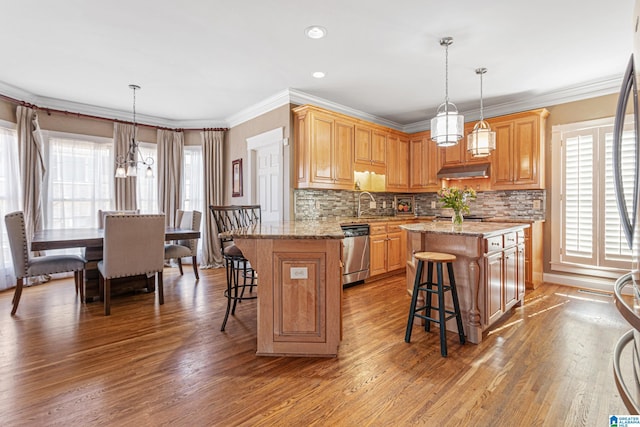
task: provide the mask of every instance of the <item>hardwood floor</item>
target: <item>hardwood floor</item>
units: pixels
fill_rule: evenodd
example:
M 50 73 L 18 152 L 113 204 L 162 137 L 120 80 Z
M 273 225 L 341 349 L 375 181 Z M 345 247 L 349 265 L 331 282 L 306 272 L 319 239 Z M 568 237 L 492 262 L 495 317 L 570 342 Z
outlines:
M 255 301 L 242 302 L 223 333 L 219 331 L 224 313 L 224 270 L 202 270 L 199 283 L 187 271 L 181 278 L 175 269 L 165 269 L 165 305 L 157 306 L 155 294 L 138 294 L 112 298 L 112 316 L 104 317 L 101 303 L 79 304 L 71 278 L 25 289 L 16 317 L 10 317 L 12 290 L 0 293 L 0 412 L 2 425 L 85 425 L 289 425 L 383 425 L 548 426 L 607 425 L 609 414 L 628 414 L 614 384 L 611 356 L 615 342 L 630 327 L 617 312 L 610 297 L 578 292 L 578 289 L 547 285 L 529 293 L 524 306 L 513 310 L 477 345 L 459 345 L 455 334 L 449 333 L 449 358 L 440 357 L 437 327 L 427 334 L 416 324 L 410 345 L 403 341 L 409 303 L 402 275 L 344 290 L 344 336 L 337 359 L 256 357 Z

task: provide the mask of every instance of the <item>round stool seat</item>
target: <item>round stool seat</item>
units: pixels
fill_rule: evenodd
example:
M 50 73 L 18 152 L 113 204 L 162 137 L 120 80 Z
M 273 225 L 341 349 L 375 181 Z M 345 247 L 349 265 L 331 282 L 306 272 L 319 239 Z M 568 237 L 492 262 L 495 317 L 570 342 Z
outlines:
M 415 258 L 421 261 L 427 262 L 442 263 L 454 262 L 456 260 L 456 256 L 452 254 L 437 252 L 419 252 L 414 254 Z

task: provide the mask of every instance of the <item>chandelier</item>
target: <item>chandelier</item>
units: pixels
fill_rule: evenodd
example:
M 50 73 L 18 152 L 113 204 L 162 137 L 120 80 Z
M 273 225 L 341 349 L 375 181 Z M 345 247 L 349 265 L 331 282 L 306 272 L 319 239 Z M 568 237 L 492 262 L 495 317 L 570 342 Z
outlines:
M 438 146 L 443 147 L 451 146 L 457 144 L 459 140 L 463 138 L 464 130 L 464 119 L 463 115 L 459 114 L 455 105 L 449 101 L 448 88 L 448 48 L 453 42 L 453 37 L 445 37 L 440 40 L 440 45 L 445 47 L 445 102 L 438 107 L 436 116 L 431 121 L 431 138 Z
M 121 155 L 116 157 L 116 168 L 115 177 L 117 178 L 136 177 L 138 165 L 142 165 L 146 166 L 145 176 L 149 178 L 153 178 L 153 171 L 151 167 L 155 161 L 150 157 L 144 159 L 139 149 L 137 138 L 136 107 L 136 90 L 142 89 L 139 85 L 131 84 L 128 87 L 133 90 L 133 128 L 134 126 L 133 136 L 126 155 Z
M 472 132 L 468 135 L 467 144 L 467 151 L 475 157 L 487 157 L 496 147 L 496 135 L 495 131 L 492 131 L 489 124 L 484 120 L 483 113 L 483 80 L 482 76 L 487 72 L 487 68 L 479 68 L 474 71 L 480 76 L 480 121 L 475 124 Z

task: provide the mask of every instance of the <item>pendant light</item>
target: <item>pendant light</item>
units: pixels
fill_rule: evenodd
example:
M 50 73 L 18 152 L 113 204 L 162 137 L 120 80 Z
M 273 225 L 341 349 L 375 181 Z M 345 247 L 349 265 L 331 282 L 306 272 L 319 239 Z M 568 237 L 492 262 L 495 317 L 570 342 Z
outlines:
M 467 151 L 475 157 L 485 157 L 490 155 L 491 151 L 495 150 L 496 144 L 496 135 L 495 131 L 492 131 L 489 124 L 484 120 L 483 113 L 483 75 L 487 72 L 487 68 L 478 68 L 474 71 L 480 76 L 480 121 L 475 124 L 472 132 L 468 135 L 467 144 Z
M 458 113 L 456 106 L 449 101 L 448 90 L 448 48 L 453 42 L 453 37 L 445 37 L 440 40 L 440 45 L 445 47 L 445 102 L 438 107 L 436 116 L 431 121 L 431 138 L 438 146 L 443 147 L 451 146 L 456 144 L 463 138 L 464 130 L 464 117 Z
M 148 178 L 153 178 L 153 171 L 151 167 L 154 162 L 154 160 L 150 157 L 144 160 L 138 146 L 137 137 L 136 108 L 136 90 L 142 89 L 139 85 L 131 84 L 128 87 L 133 90 L 133 122 L 134 130 L 132 139 L 127 152 L 126 156 L 118 156 L 116 159 L 116 166 L 115 177 L 117 178 L 136 177 L 138 164 L 146 166 L 145 176 Z M 136 159 L 139 156 L 141 160 Z

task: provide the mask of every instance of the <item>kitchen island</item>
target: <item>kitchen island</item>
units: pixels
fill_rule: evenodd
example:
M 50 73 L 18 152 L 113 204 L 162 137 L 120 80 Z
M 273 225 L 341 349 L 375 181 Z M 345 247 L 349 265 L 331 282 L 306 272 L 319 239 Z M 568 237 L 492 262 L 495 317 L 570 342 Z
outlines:
M 276 356 L 336 356 L 341 337 L 342 279 L 342 240 L 344 236 L 339 222 L 300 221 L 299 222 L 265 222 L 234 230 L 228 233 L 258 274 L 257 325 L 257 354 Z
M 451 253 L 458 257 L 453 266 L 467 340 L 473 343 L 481 342 L 483 332 L 514 306 L 522 303 L 525 291 L 524 274 L 524 229 L 530 225 L 519 223 L 480 222 L 468 222 L 459 227 L 455 227 L 449 222 L 434 221 L 400 226 L 407 231 L 407 259 L 406 278 L 408 291 L 412 293 L 417 262 L 413 256 L 415 252 L 429 251 Z M 451 320 L 447 323 L 447 330 L 457 331 L 455 321 Z M 451 301 L 447 300 L 446 304 L 448 308 L 452 307 Z

